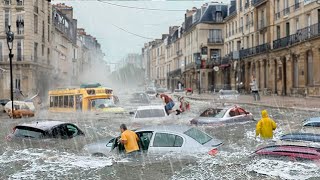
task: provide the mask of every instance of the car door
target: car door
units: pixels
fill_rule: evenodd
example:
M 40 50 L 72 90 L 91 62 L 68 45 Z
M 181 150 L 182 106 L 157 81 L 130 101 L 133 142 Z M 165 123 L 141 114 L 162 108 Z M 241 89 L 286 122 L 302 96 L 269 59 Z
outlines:
M 162 132 L 156 132 L 154 136 L 150 146 L 149 147 L 148 154 L 159 154 L 174 153 L 178 153 L 182 152 L 184 141 L 183 137 L 172 133 Z
M 146 153 L 146 151 L 147 153 L 151 143 L 151 141 L 153 137 L 153 131 L 139 131 L 135 133 L 138 135 L 140 142 L 139 140 L 139 144 L 140 150 L 141 150 Z

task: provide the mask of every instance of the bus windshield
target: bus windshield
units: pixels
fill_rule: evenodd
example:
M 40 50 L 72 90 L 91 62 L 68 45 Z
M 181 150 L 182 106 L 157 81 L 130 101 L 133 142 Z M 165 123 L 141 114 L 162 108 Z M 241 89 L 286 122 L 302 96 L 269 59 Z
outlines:
M 99 109 L 110 107 L 115 107 L 115 105 L 112 98 L 100 98 L 102 99 L 97 99 L 91 100 L 91 104 L 92 108 Z

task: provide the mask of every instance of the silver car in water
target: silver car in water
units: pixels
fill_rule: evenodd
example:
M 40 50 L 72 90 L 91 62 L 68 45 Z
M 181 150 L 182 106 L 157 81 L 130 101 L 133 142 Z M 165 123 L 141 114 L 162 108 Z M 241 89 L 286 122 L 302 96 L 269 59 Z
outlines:
M 217 151 L 217 147 L 222 146 L 222 141 L 214 138 L 200 130 L 196 128 L 182 125 L 169 125 L 165 126 L 151 126 L 142 128 L 135 130 L 136 133 L 140 139 L 139 143 L 140 149 L 143 153 L 150 154 L 180 153 L 190 154 L 207 153 L 213 156 Z M 88 152 L 93 155 L 100 156 L 107 156 L 113 153 L 123 153 L 124 149 L 123 145 L 118 143 L 119 137 L 111 137 L 85 146 L 84 150 Z
M 234 107 L 214 108 L 209 108 L 202 112 L 200 116 L 195 118 L 190 121 L 191 124 L 198 125 L 218 125 L 230 123 L 236 123 L 248 121 L 252 121 L 254 120 L 253 115 L 249 112 L 240 107 L 236 106 Z

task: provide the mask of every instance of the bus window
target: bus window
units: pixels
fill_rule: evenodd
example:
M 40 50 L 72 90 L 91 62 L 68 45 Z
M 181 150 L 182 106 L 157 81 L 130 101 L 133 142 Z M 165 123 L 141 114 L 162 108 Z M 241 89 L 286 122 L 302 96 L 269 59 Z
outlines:
M 63 107 L 63 96 L 59 96 L 58 99 L 59 99 L 59 103 L 58 107 Z
M 68 104 L 69 98 L 68 97 L 70 96 L 64 96 L 64 103 L 63 107 L 65 108 L 69 107 Z
M 58 107 L 58 96 L 53 96 L 54 100 L 53 98 L 54 102 L 54 107 Z
M 112 98 L 105 98 L 101 99 L 97 99 L 91 100 L 92 109 L 93 108 L 97 109 L 100 108 L 115 107 L 114 103 Z
M 54 97 L 51 96 L 50 99 L 50 107 L 53 107 L 54 105 L 54 100 L 53 102 L 54 98 Z
M 69 106 L 70 108 L 74 108 L 74 96 L 69 96 Z

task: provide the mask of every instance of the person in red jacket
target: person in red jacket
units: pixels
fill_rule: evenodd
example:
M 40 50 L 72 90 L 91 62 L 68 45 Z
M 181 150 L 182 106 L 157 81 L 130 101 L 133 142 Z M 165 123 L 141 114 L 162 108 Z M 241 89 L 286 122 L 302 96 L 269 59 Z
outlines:
M 160 97 L 163 101 L 165 104 L 165 110 L 168 115 L 172 112 L 172 110 L 175 105 L 175 103 L 173 101 L 168 95 L 164 94 L 158 94 L 157 92 L 156 97 Z

